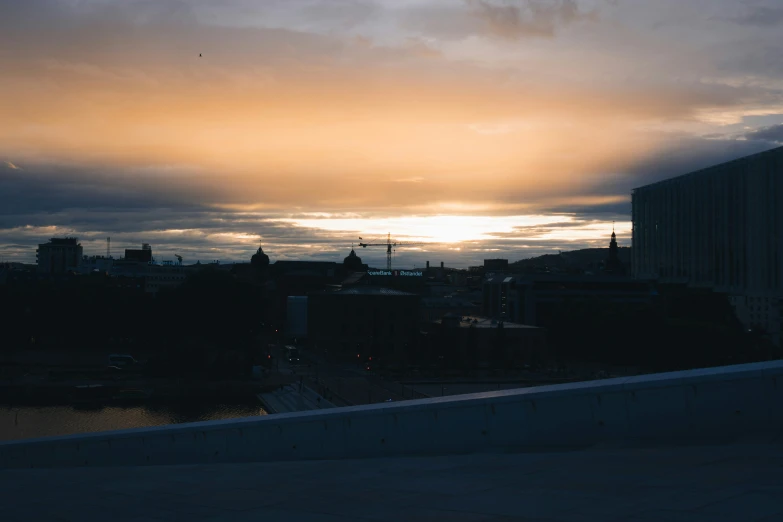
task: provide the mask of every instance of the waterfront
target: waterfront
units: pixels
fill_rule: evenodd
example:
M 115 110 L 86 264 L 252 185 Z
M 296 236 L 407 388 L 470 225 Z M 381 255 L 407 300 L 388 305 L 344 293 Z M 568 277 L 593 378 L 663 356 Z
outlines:
M 258 401 L 248 400 L 247 402 L 219 403 L 201 403 L 196 404 L 185 402 L 163 403 L 153 403 L 148 405 L 92 407 L 72 406 L 20 406 L 0 405 L 0 440 L 15 440 L 62 435 L 186 423 L 193 422 L 267 415 Z

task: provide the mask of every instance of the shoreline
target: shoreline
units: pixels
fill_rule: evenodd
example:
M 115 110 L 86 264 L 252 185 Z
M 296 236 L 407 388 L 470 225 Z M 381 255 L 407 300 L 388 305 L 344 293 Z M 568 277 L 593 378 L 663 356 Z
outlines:
M 212 381 L 197 379 L 140 379 L 117 381 L 79 380 L 63 382 L 34 382 L 0 383 L 0 404 L 39 404 L 43 403 L 64 405 L 101 402 L 114 403 L 122 403 L 131 402 L 135 404 L 177 400 L 240 400 L 276 389 L 291 382 L 292 378 L 281 375 L 271 375 L 263 380 L 234 380 Z

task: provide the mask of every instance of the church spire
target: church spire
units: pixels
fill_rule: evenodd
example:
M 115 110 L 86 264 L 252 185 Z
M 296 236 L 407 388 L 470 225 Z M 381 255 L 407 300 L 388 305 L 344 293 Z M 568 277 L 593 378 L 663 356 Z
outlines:
M 619 258 L 618 247 L 615 230 L 615 224 L 613 220 L 613 226 L 609 248 L 609 257 L 606 263 L 607 272 L 619 274 L 623 272 L 623 265 Z
M 616 251 L 618 247 L 616 239 L 615 227 L 615 223 L 613 220 L 613 226 L 610 243 L 610 252 L 616 252 Z

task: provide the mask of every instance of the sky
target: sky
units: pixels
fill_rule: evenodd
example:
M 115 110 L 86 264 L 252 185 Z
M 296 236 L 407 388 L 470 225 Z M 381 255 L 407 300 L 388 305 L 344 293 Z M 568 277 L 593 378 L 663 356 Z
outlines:
M 546 253 L 607 245 L 614 221 L 620 246 L 631 245 L 630 192 L 636 187 L 783 144 L 783 4 L 775 0 L 145 0 L 0 0 L 0 259 L 34 263 L 35 245 L 55 236 L 78 235 L 86 254 L 105 254 L 108 236 L 114 253 L 150 242 L 157 259 L 247 261 L 260 244 L 273 261 L 288 259 L 341 260 L 359 240 L 412 242 L 395 251 L 395 267 L 423 266 L 425 260 L 457 267 L 480 264 L 484 258 L 521 259 Z M 382 267 L 386 254 L 382 246 L 358 251 L 365 262 Z

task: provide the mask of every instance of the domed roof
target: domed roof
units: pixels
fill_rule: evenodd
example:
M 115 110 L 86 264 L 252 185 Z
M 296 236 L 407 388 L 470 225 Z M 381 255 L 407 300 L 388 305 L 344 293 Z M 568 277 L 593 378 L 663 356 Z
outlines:
M 360 257 L 356 254 L 353 248 L 352 248 L 348 256 L 344 260 L 344 265 L 349 268 L 356 268 L 360 269 L 362 265 L 362 261 Z
M 256 253 L 252 256 L 251 260 L 251 264 L 256 266 L 265 267 L 269 266 L 269 257 L 264 253 L 262 248 L 260 246 Z

